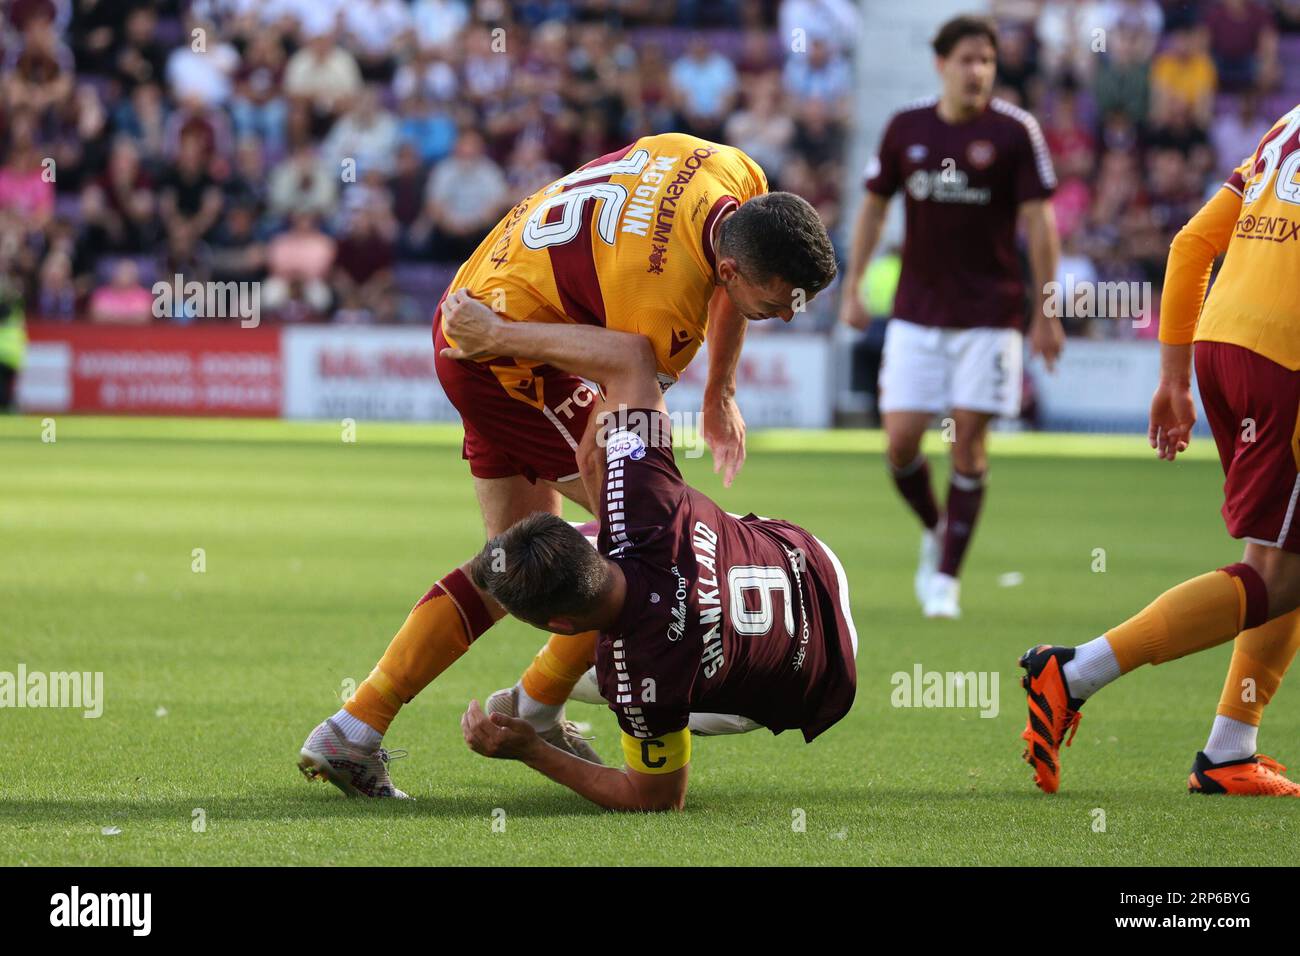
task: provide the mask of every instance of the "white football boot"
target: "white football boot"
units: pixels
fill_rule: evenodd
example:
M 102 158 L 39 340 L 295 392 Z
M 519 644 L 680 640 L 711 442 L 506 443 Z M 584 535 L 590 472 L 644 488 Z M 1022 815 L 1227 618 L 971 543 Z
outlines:
M 300 770 L 308 780 L 324 779 L 338 788 L 348 797 L 359 797 L 410 799 L 408 794 L 398 789 L 392 784 L 387 767 L 389 760 L 406 756 L 406 750 L 388 751 L 381 747 L 366 749 L 349 741 L 334 722 L 328 718 L 314 729 L 302 747 L 298 764 Z
M 959 604 L 960 588 L 959 580 L 949 575 L 936 572 L 931 577 L 927 594 L 923 604 L 923 613 L 926 618 L 949 619 L 958 619 L 962 615 Z
M 915 593 L 918 603 L 925 607 L 930 590 L 930 583 L 937 570 L 942 550 L 942 527 L 937 525 L 936 529 L 923 531 L 917 569 L 914 580 Z
M 562 709 L 555 725 L 545 730 L 539 730 L 538 735 L 549 744 L 591 763 L 603 766 L 603 762 L 596 752 L 579 733 L 574 722 L 566 720 Z M 487 714 L 499 713 L 512 718 L 519 718 L 518 693 L 518 685 L 496 691 L 488 697 L 485 709 Z

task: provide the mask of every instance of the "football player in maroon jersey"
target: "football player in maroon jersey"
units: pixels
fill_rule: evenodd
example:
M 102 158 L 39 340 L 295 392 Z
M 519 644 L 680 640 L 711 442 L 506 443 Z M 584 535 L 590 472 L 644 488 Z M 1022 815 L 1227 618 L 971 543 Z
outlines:
M 664 810 L 684 805 L 693 729 L 729 733 L 764 726 L 776 733 L 797 727 L 809 742 L 848 713 L 856 690 L 856 639 L 843 567 L 828 547 L 807 531 L 784 520 L 732 515 L 685 483 L 674 461 L 669 418 L 653 374 L 654 353 L 644 336 L 585 326 L 514 323 L 469 300 L 453 317 L 461 350 L 532 357 L 603 385 L 609 410 L 599 432 L 604 464 L 601 475 L 583 474 L 600 506 L 599 538 L 594 549 L 582 532 L 549 512 L 531 515 L 490 540 L 471 565 L 472 580 L 516 617 L 541 628 L 569 634 L 598 630 L 595 664 L 599 688 L 620 722 L 626 768 L 601 767 L 543 741 L 526 721 L 470 703 L 461 725 L 468 746 L 485 756 L 517 759 L 602 806 L 622 810 Z

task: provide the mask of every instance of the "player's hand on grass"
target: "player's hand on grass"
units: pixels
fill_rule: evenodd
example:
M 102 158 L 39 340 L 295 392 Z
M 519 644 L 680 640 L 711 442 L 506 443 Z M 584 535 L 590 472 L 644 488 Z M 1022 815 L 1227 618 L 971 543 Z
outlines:
M 1173 461 L 1177 455 L 1187 449 L 1196 415 L 1189 381 L 1162 378 L 1153 396 L 1150 412 L 1149 443 L 1160 459 Z
M 733 397 L 720 397 L 711 399 L 706 396 L 703 409 L 700 430 L 712 453 L 714 464 L 714 474 L 722 473 L 724 487 L 730 487 L 732 482 L 743 466 L 746 454 L 745 445 L 746 430 L 744 421 L 738 406 Z
M 1049 372 L 1054 371 L 1056 363 L 1063 350 L 1065 342 L 1065 333 L 1059 318 L 1039 313 L 1030 326 L 1029 335 L 1031 354 L 1041 356 Z
M 490 308 L 471 297 L 466 289 L 458 289 L 449 294 L 442 305 L 444 335 L 456 343 L 456 347 L 444 348 L 441 353 L 444 358 L 473 360 L 497 354 L 497 335 L 506 322 Z
M 493 758 L 522 760 L 527 758 L 540 746 L 545 746 L 535 730 L 527 721 L 498 714 L 486 715 L 477 700 L 471 700 L 461 722 L 464 739 L 471 750 L 484 756 Z

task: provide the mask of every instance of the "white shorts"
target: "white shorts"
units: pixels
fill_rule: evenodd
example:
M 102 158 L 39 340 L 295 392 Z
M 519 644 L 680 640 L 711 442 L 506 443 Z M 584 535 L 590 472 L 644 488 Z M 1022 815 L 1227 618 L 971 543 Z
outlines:
M 950 329 L 929 327 L 894 318 L 887 324 L 879 382 L 879 412 L 914 411 L 938 414 L 957 408 L 1013 418 L 1019 415 L 1023 382 L 1023 336 L 1018 330 L 1003 328 Z

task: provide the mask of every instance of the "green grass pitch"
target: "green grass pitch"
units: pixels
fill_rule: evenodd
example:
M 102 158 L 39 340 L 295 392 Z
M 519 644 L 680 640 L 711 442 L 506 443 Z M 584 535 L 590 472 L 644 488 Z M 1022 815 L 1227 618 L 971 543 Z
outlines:
M 794 733 L 697 740 L 685 813 L 623 816 L 602 811 L 519 764 L 478 758 L 463 745 L 457 719 L 468 701 L 514 681 L 545 636 L 513 621 L 500 625 L 398 717 L 387 742 L 411 753 L 393 766 L 396 783 L 418 798 L 410 803 L 348 801 L 326 784 L 307 785 L 294 769 L 298 745 L 316 722 L 337 709 L 345 682 L 362 680 L 417 597 L 481 544 L 481 527 L 455 427 L 360 424 L 353 444 L 333 424 L 58 418 L 55 443 L 43 442 L 39 418 L 0 419 L 0 671 L 103 671 L 106 709 L 98 720 L 60 709 L 0 709 L 0 864 L 122 865 L 355 864 L 1288 864 L 1300 846 L 1300 818 L 1291 802 L 1207 799 L 1186 794 L 1185 775 L 1212 719 L 1230 647 L 1131 675 L 1093 699 L 1065 762 L 1062 794 L 1040 795 L 1019 757 L 1024 713 L 1015 657 L 1035 641 L 1076 643 L 1095 636 L 1174 583 L 1239 557 L 1217 514 L 1221 476 L 1206 439 L 1174 467 L 1154 460 L 1141 438 L 997 434 L 987 505 L 964 576 L 963 621 L 924 622 L 910 593 L 918 533 L 883 472 L 879 433 L 754 433 L 747 467 L 733 488 L 723 491 L 706 457 L 682 461 L 687 478 L 731 509 L 797 520 L 835 547 L 848 570 L 860 639 L 858 700 L 849 716 L 811 746 Z M 894 708 L 892 673 L 936 670 L 999 672 L 999 713 L 984 719 L 973 709 Z M 1260 744 L 1282 762 L 1300 762 L 1300 706 L 1285 687 L 1267 714 Z M 570 716 L 591 723 L 603 756 L 617 758 L 617 725 L 609 712 L 575 703 Z M 205 572 L 192 571 L 194 548 L 204 548 Z M 1007 571 L 1024 575 L 1019 587 L 998 583 Z M 1104 549 L 1105 572 L 1093 571 L 1096 549 Z

